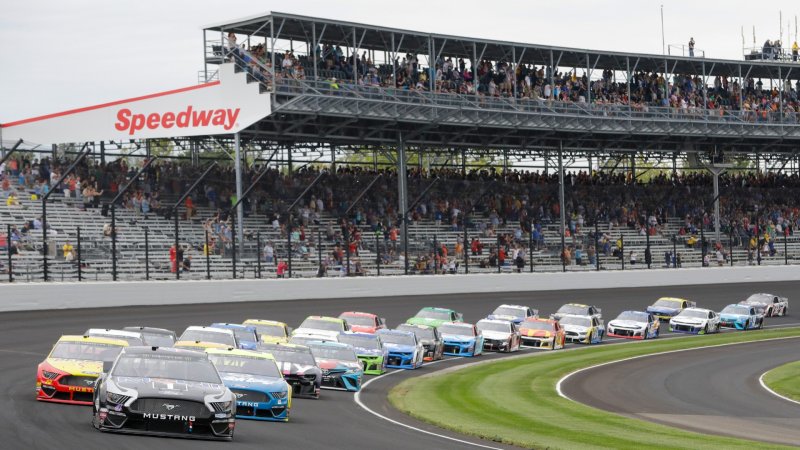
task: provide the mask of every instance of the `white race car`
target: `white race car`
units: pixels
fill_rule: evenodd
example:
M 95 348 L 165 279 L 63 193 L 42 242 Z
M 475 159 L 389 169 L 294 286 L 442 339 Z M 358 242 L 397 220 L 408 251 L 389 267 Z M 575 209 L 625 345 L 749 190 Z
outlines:
M 779 316 L 784 316 L 788 314 L 788 300 L 786 297 L 782 297 L 766 293 L 758 293 L 750 296 L 744 301 L 739 302 L 739 304 L 757 307 L 758 309 L 763 310 L 763 312 L 766 317 Z
M 716 312 L 706 309 L 692 307 L 683 309 L 679 314 L 671 318 L 669 324 L 669 329 L 673 332 L 695 334 L 706 334 L 719 332 L 720 326 L 720 317 Z
M 490 351 L 509 352 L 519 351 L 521 340 L 519 330 L 515 324 L 508 320 L 498 320 L 482 319 L 476 323 L 476 327 L 480 330 L 484 338 L 484 350 Z
M 630 339 L 643 339 L 657 338 L 659 334 L 660 320 L 652 314 L 644 311 L 623 311 L 613 320 L 609 322 L 607 329 L 607 333 L 609 337 L 614 337 Z
M 566 341 L 589 344 L 593 344 L 601 342 L 605 333 L 605 327 L 603 321 L 596 316 L 582 315 L 572 315 L 568 314 L 561 317 L 558 323 L 565 329 Z

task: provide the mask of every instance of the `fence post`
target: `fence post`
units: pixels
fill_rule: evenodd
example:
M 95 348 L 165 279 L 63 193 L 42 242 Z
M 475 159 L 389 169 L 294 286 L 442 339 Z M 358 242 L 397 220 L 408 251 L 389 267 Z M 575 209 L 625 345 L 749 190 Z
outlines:
M 621 270 L 625 271 L 625 262 L 624 241 L 624 235 L 621 235 L 620 238 L 621 245 L 620 248 L 621 268 Z
M 292 278 L 292 250 L 291 245 L 292 241 L 291 237 L 292 229 L 292 218 L 290 210 L 287 214 L 288 218 L 287 219 L 287 228 L 286 226 L 287 234 L 287 249 L 288 271 L 288 278 Z
M 675 262 L 673 266 L 673 268 L 677 268 L 677 236 L 678 235 L 674 234 L 672 239 L 673 245 L 673 252 L 672 257 L 674 258 Z
M 467 220 L 467 215 L 464 215 L 464 221 L 463 225 L 464 227 L 463 240 L 464 254 L 465 274 L 469 273 L 469 252 L 471 251 L 471 247 L 468 239 Z
M 210 280 L 211 279 L 210 268 L 210 250 L 208 230 L 206 228 L 205 231 L 205 249 L 206 271 L 206 278 Z
M 48 282 L 48 277 L 47 240 L 47 218 L 46 201 L 44 198 L 42 201 L 42 222 L 43 238 L 42 242 L 43 260 L 43 276 L 44 282 Z
M 436 234 L 434 234 L 433 243 L 433 255 L 434 275 L 438 274 L 438 263 L 437 258 L 438 254 L 437 243 L 437 238 Z
M 729 252 L 730 266 L 733 267 L 734 263 L 734 247 L 732 237 L 732 228 L 733 227 L 729 228 L 729 247 L 730 251 Z
M 116 208 L 114 203 L 111 206 L 111 229 L 112 251 L 112 280 L 117 282 L 117 264 L 116 245 L 117 241 L 116 234 L 116 216 L 115 212 Z
M 597 216 L 595 216 L 595 234 L 594 241 L 593 245 L 595 250 L 596 268 L 597 271 L 600 271 L 600 267 L 599 236 L 599 225 Z
M 788 229 L 784 230 L 784 253 L 785 265 L 788 265 Z
M 78 281 L 82 281 L 82 265 L 81 258 L 81 233 L 80 226 L 77 226 L 77 259 L 78 277 Z M 10 240 L 9 243 L 10 246 Z
M 496 240 L 497 246 L 496 254 L 497 260 L 497 269 L 498 267 L 497 273 L 502 273 L 502 270 L 500 258 L 500 248 L 501 244 L 500 239 L 500 235 L 498 232 L 497 238 L 497 242 Z
M 529 267 L 530 273 L 534 273 L 533 262 L 534 261 L 533 254 L 533 234 L 532 234 L 534 225 L 532 221 L 530 224 L 529 237 Z
M 235 214 L 231 213 L 230 215 L 231 219 L 231 232 L 232 254 L 232 275 L 233 279 L 237 279 L 236 270 L 236 260 L 237 256 L 236 239 L 236 225 Z
M 9 283 L 13 282 L 12 258 L 12 252 L 11 248 L 12 244 L 11 235 L 11 224 L 7 224 L 7 247 L 8 269 L 8 275 Z
M 173 212 L 174 214 L 174 228 L 175 244 L 174 242 L 175 248 L 175 268 L 176 280 L 180 280 L 180 261 L 178 261 L 179 247 L 179 226 L 178 217 L 179 213 L 178 208 L 175 208 Z
M 375 237 L 376 242 L 377 264 L 377 276 L 380 276 L 381 262 L 380 238 L 376 232 Z
M 256 275 L 260 280 L 262 271 L 261 262 L 261 251 L 262 251 L 260 235 L 260 231 L 257 231 L 257 271 Z
M 146 279 L 148 282 L 150 278 L 149 261 L 149 227 L 145 227 L 144 232 L 145 230 L 145 269 Z

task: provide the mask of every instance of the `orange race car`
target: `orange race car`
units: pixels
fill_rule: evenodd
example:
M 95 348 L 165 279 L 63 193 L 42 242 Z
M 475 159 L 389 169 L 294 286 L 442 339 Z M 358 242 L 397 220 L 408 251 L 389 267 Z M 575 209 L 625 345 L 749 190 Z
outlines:
M 556 320 L 533 317 L 527 317 L 520 325 L 520 333 L 522 345 L 540 348 L 555 349 L 559 349 L 564 348 L 566 339 L 564 330 Z
M 352 332 L 369 333 L 374 334 L 378 329 L 386 329 L 385 320 L 374 314 L 362 312 L 345 312 L 339 315 L 339 319 L 344 319 L 348 324 Z

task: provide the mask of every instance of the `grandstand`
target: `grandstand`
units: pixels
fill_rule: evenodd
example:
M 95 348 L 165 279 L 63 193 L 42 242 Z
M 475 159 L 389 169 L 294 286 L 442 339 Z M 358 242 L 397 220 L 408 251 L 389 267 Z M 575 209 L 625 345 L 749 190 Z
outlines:
M 4 142 L 2 153 L 6 170 L 0 195 L 0 235 L 3 281 L 174 279 L 342 276 L 518 271 L 513 255 L 520 255 L 522 272 L 606 270 L 674 266 L 728 265 L 797 263 L 800 243 L 793 231 L 798 226 L 800 115 L 800 67 L 789 61 L 733 61 L 595 51 L 448 36 L 279 13 L 214 25 L 203 30 L 205 54 L 200 87 L 237 82 L 246 101 L 267 102 L 270 113 L 232 133 L 172 134 L 146 139 L 106 139 L 75 146 L 55 145 L 42 152 L 39 141 Z M 104 192 L 89 208 L 80 197 L 86 184 Z M 178 271 L 170 254 L 175 243 L 192 267 Z M 88 156 L 69 174 L 67 169 L 84 148 Z M 62 193 L 73 179 L 80 182 L 69 198 Z M 482 254 L 472 254 L 473 238 L 483 242 Z M 115 208 L 108 203 L 132 180 Z M 51 189 L 44 218 L 41 197 Z M 171 211 L 184 193 L 191 199 Z

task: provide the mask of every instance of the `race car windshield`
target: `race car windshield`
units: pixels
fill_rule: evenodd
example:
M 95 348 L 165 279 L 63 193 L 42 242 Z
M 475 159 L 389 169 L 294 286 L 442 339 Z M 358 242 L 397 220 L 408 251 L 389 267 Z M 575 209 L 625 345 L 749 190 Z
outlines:
M 234 347 L 236 347 L 235 339 L 230 334 L 226 333 L 209 331 L 199 330 L 186 330 L 181 336 L 179 340 L 182 341 L 194 341 L 218 343 Z
M 484 331 L 491 331 L 508 333 L 511 332 L 511 324 L 509 323 L 482 322 L 479 321 L 476 325 L 479 330 Z
M 97 343 L 83 342 L 58 342 L 53 349 L 50 355 L 51 358 L 57 358 L 96 361 L 114 361 L 123 348 L 122 346 Z
M 348 344 L 355 347 L 365 348 L 366 349 L 377 350 L 381 348 L 379 340 L 373 337 L 352 335 L 340 335 L 338 341 L 341 343 Z
M 553 325 L 547 322 L 543 321 L 526 321 L 522 324 L 524 328 L 532 330 L 543 330 L 550 331 L 553 329 Z
M 149 346 L 169 347 L 173 346 L 175 341 L 171 335 L 152 333 L 143 333 L 145 344 Z
M 317 346 L 312 346 L 311 349 L 315 359 L 330 359 L 346 361 L 358 361 L 355 353 L 351 348 L 334 346 L 327 346 L 319 345 Z
M 704 311 L 690 310 L 683 310 L 677 317 L 699 318 L 703 319 L 708 317 L 708 313 Z
M 254 342 L 258 340 L 254 331 L 243 329 L 233 329 L 235 337 L 240 341 Z
M 366 326 L 375 326 L 375 318 L 364 316 L 348 315 L 341 318 L 347 321 L 347 323 L 351 325 Z
M 523 317 L 526 315 L 524 309 L 518 308 L 500 306 L 494 310 L 493 315 L 502 315 L 519 317 Z
M 474 334 L 471 326 L 465 326 L 453 324 L 444 324 L 439 327 L 440 334 L 461 335 L 471 336 Z
M 450 320 L 451 318 L 450 312 L 446 311 L 424 309 L 419 311 L 415 317 L 422 318 L 441 320 Z
M 308 365 L 316 365 L 313 355 L 307 351 L 291 351 L 271 350 L 267 349 L 266 352 L 271 354 L 277 361 Z
M 591 321 L 589 318 L 585 317 L 566 316 L 559 321 L 561 325 L 572 325 L 586 327 L 591 327 Z
M 389 334 L 381 334 L 381 339 L 383 343 L 412 346 L 415 345 L 414 338 L 413 336 L 404 334 L 396 334 L 393 333 Z
M 681 302 L 676 300 L 660 299 L 653 304 L 653 306 L 663 307 L 674 308 L 680 308 L 681 304 Z
M 435 339 L 434 329 L 426 327 L 424 328 L 420 328 L 403 324 L 396 329 L 403 331 L 411 331 L 416 335 L 418 339 L 428 339 L 432 340 Z
M 772 303 L 772 296 L 761 294 L 753 294 L 747 298 L 746 302 L 768 303 Z
M 257 375 L 261 376 L 280 378 L 281 375 L 274 361 L 269 359 L 245 357 L 241 356 L 228 356 L 224 355 L 210 354 L 209 358 L 220 372 Z
M 721 312 L 721 314 L 747 315 L 751 312 L 749 307 L 734 305 L 729 305 L 724 308 Z
M 300 326 L 300 328 L 304 328 L 321 330 L 330 331 L 343 331 L 343 327 L 341 323 L 342 322 L 317 319 L 305 319 Z
M 285 330 L 282 326 L 274 325 L 248 324 L 250 326 L 254 326 L 259 334 L 262 335 L 277 337 L 286 337 Z
M 582 306 L 572 305 L 567 304 L 562 306 L 556 313 L 563 314 L 577 314 L 579 315 L 586 314 L 588 308 Z
M 647 322 L 647 315 L 640 313 L 627 311 L 621 313 L 615 320 L 626 321 Z M 563 321 L 562 319 L 562 323 L 564 323 Z
M 213 364 L 209 360 L 175 355 L 145 354 L 127 354 L 120 357 L 115 364 L 113 371 L 110 375 L 115 377 L 160 378 L 220 384 L 222 383 Z

